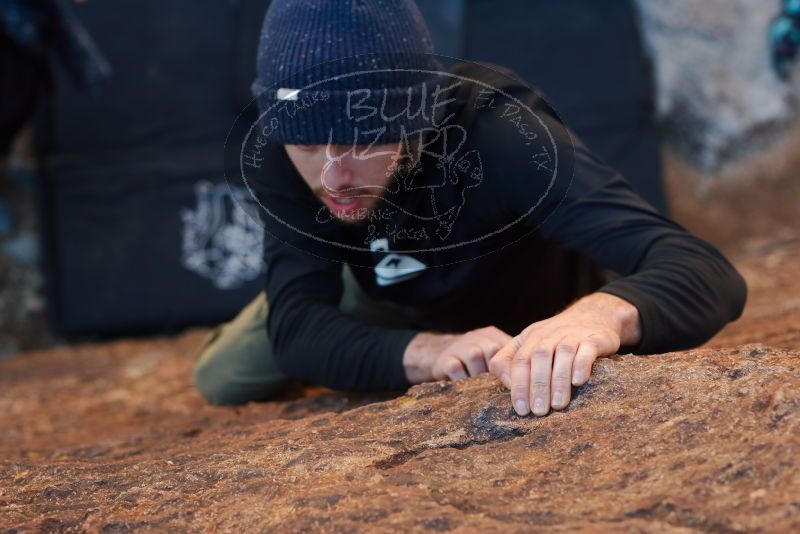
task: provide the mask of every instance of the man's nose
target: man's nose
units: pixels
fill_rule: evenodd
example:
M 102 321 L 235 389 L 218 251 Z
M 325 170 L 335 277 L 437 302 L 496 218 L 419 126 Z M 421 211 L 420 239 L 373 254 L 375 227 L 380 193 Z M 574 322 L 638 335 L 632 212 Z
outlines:
M 349 169 L 347 165 L 334 161 L 330 161 L 326 166 L 322 178 L 323 186 L 330 191 L 341 191 L 354 186 L 353 180 L 354 176 L 353 172 Z

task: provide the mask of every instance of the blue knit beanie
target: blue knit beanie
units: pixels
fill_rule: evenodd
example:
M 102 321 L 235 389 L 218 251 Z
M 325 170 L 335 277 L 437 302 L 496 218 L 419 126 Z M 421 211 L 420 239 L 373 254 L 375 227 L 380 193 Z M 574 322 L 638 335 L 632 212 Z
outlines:
M 431 124 L 431 98 L 441 66 L 434 56 L 430 35 L 418 9 L 412 0 L 274 0 L 267 11 L 262 30 L 257 59 L 257 78 L 253 86 L 261 115 L 262 132 L 268 142 L 287 144 L 361 144 L 398 142 L 406 134 L 422 129 Z

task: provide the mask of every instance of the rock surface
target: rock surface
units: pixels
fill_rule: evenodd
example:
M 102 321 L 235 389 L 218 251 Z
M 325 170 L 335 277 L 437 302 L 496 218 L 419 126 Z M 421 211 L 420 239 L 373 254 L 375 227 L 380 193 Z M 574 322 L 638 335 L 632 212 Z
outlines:
M 713 532 L 798 531 L 800 522 L 800 239 L 788 238 L 780 242 L 754 243 L 737 263 L 750 284 L 751 296 L 744 316 L 701 349 L 648 357 L 620 356 L 598 362 L 590 382 L 578 390 L 569 410 L 542 418 L 515 416 L 508 402 L 508 393 L 490 376 L 418 386 L 397 399 L 385 400 L 312 390 L 291 400 L 224 409 L 205 405 L 187 381 L 192 355 L 205 333 L 195 331 L 176 338 L 91 345 L 31 353 L 0 363 L 0 526 L 25 531 L 121 532 L 138 530 L 346 532 L 367 530 L 541 532 L 564 531 Z
M 798 84 L 782 82 L 773 70 L 769 48 L 768 29 L 770 22 L 780 11 L 780 1 L 748 0 L 637 0 L 641 16 L 644 35 L 654 61 L 659 115 L 665 118 L 675 133 L 671 138 L 703 168 L 708 169 L 759 151 L 773 139 L 776 131 L 795 120 Z

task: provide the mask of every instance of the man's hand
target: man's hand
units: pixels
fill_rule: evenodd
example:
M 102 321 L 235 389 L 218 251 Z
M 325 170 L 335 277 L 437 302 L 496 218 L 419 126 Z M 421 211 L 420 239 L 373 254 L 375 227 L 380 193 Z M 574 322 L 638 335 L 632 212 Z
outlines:
M 621 345 L 631 345 L 639 342 L 641 331 L 637 307 L 620 298 L 609 294 L 597 292 L 584 297 L 562 312 L 548 319 L 533 323 L 495 354 L 488 367 L 511 391 L 512 406 L 519 415 L 525 415 L 530 411 L 539 416 L 546 415 L 551 407 L 557 410 L 565 408 L 570 401 L 572 385 L 582 385 L 588 380 L 595 358 L 616 354 Z
M 423 332 L 414 337 L 406 349 L 403 360 L 407 378 L 412 384 L 435 380 L 456 380 L 487 372 L 490 360 L 500 349 L 511 341 L 511 336 L 492 325 L 462 334 L 440 334 Z

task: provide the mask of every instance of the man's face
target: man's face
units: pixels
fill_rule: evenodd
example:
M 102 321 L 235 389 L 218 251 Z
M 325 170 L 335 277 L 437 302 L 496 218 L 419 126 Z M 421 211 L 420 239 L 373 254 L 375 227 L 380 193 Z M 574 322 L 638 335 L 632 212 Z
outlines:
M 325 204 L 334 216 L 343 221 L 357 222 L 356 213 L 365 213 L 375 205 L 391 181 L 401 154 L 402 142 L 390 144 L 367 146 L 341 145 L 284 145 L 287 153 L 294 166 L 315 195 Z

